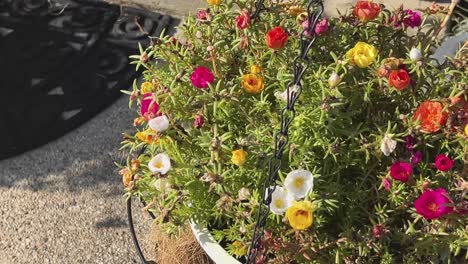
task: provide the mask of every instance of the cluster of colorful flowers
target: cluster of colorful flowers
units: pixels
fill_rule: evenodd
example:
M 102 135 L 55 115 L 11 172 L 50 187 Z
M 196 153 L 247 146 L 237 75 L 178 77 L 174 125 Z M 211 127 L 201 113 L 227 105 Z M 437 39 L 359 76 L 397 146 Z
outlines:
M 290 172 L 285 181 L 286 190 L 279 186 L 274 193 L 271 209 L 274 214 L 281 214 L 287 211 L 286 217 L 295 229 L 304 229 L 312 224 L 312 203 L 305 201 L 292 203 L 293 200 L 303 198 L 311 189 L 313 185 L 313 178 L 310 172 L 303 170 L 299 170 Z M 453 205 L 445 189 L 439 188 L 435 190 L 427 189 L 414 203 L 417 212 L 427 219 L 436 219 L 453 211 Z M 414 114 L 413 121 L 419 122 L 422 130 L 429 133 L 436 133 L 446 124 L 448 114 L 441 102 L 427 101 L 421 104 Z M 141 89 L 143 96 L 140 113 L 153 131 L 159 133 L 169 128 L 169 120 L 167 116 L 158 114 L 159 105 L 152 98 L 151 89 L 152 83 L 144 82 Z M 381 66 L 378 73 L 381 78 L 388 78 L 389 85 L 399 91 L 403 91 L 411 85 L 411 77 L 399 58 L 388 58 L 385 64 Z M 345 54 L 350 63 L 364 69 L 374 63 L 378 53 L 375 47 L 363 42 L 359 42 Z M 419 150 L 413 153 L 411 162 L 398 161 L 391 165 L 389 173 L 392 179 L 407 183 L 413 173 L 412 167 L 422 161 L 422 154 Z M 263 90 L 264 84 L 259 66 L 253 65 L 249 74 L 241 76 L 241 84 L 248 93 L 256 94 Z M 190 76 L 190 80 L 193 86 L 198 89 L 207 89 L 215 80 L 214 74 L 207 68 L 202 65 L 193 70 Z M 376 18 L 380 12 L 380 5 L 366 1 L 358 1 L 354 10 L 354 14 L 362 22 L 367 22 Z M 275 27 L 267 33 L 265 38 L 266 44 L 270 49 L 277 50 L 284 48 L 289 36 L 282 27 Z M 171 166 L 169 157 L 162 153 L 155 156 L 147 166 L 154 173 L 166 174 Z M 406 9 L 403 21 L 404 25 L 411 28 L 420 26 L 422 22 L 420 12 Z M 453 167 L 454 161 L 444 154 L 440 154 L 436 158 L 434 163 L 437 170 L 448 171 Z M 382 141 L 381 150 L 387 157 L 395 150 L 397 143 L 391 136 L 385 135 Z M 236 26 L 243 31 L 250 25 L 250 15 L 247 10 L 242 10 L 240 15 L 236 19 Z M 232 151 L 232 162 L 241 167 L 246 161 L 247 152 L 241 149 Z M 316 35 L 320 35 L 328 30 L 328 19 L 326 18 L 318 23 L 314 30 Z M 415 63 L 424 59 L 420 49 L 413 47 L 408 56 Z M 342 78 L 337 73 L 333 73 L 328 80 L 331 87 L 337 86 Z M 152 143 L 152 131 L 146 131 L 136 136 L 148 143 Z M 194 127 L 199 128 L 203 125 L 203 116 L 197 116 L 194 122 Z M 409 151 L 413 151 L 413 140 L 409 135 L 406 145 Z M 205 9 L 196 14 L 199 19 L 206 19 L 208 14 Z M 277 92 L 276 96 L 286 102 L 287 94 L 285 90 L 282 94 Z M 385 189 L 389 190 L 391 186 L 391 180 L 385 177 L 384 182 Z M 209 5 L 219 5 L 222 0 L 208 0 Z M 306 19 L 301 25 L 308 32 L 308 23 Z M 468 123 L 464 130 L 468 137 Z M 400 22 L 395 22 L 395 27 L 401 27 Z
M 248 50 L 250 40 L 246 40 L 249 33 L 256 32 L 248 10 L 240 8 L 234 16 L 231 12 L 227 16 L 222 9 L 214 8 L 199 10 L 194 21 L 194 29 L 187 30 L 192 39 L 190 44 L 180 44 L 182 39 L 172 39 L 168 45 L 178 57 L 178 52 L 186 49 L 208 51 L 206 55 L 194 56 L 198 59 L 187 59 L 169 71 L 170 77 L 166 79 L 149 70 L 152 74 L 130 98 L 134 101 L 137 97 L 140 102 L 139 117 L 134 120 L 135 126 L 142 126 L 145 130 L 136 133 L 137 144 L 145 143 L 151 145 L 150 157 L 146 156 L 142 160 L 148 180 L 139 186 L 149 187 L 165 194 L 168 189 L 181 196 L 185 195 L 191 199 L 193 193 L 184 192 L 187 185 L 197 182 L 201 186 L 206 187 L 211 199 L 200 201 L 206 212 L 213 206 L 222 210 L 227 220 L 239 225 L 240 236 L 226 239 L 232 243 L 234 254 L 241 256 L 246 254 L 248 235 L 246 229 L 250 227 L 258 193 L 253 188 L 261 185 L 250 173 L 254 168 L 251 161 L 264 155 L 256 148 L 268 146 L 259 137 L 251 141 L 252 137 L 243 131 L 233 131 L 229 125 L 232 120 L 217 120 L 216 115 L 205 108 L 211 107 L 212 99 L 241 102 L 255 104 L 260 99 L 272 95 L 265 104 L 271 103 L 271 107 L 262 109 L 264 112 L 285 104 L 290 96 L 286 90 L 277 90 L 281 71 L 265 67 L 266 63 L 264 52 L 273 59 L 289 54 L 287 48 L 296 40 L 292 37 L 303 32 L 308 36 L 317 35 L 318 49 L 325 50 L 327 45 L 320 42 L 334 34 L 333 30 L 339 31 L 341 26 L 347 30 L 351 24 L 370 31 L 381 26 L 393 33 L 402 33 L 408 28 L 419 29 L 423 22 L 422 14 L 418 11 L 401 9 L 387 18 L 382 6 L 371 1 L 358 1 L 355 6 L 351 15 L 342 17 L 339 23 L 335 18 L 323 18 L 312 30 L 301 8 L 293 15 L 298 17 L 285 23 L 273 23 L 260 30 L 261 37 L 251 41 L 264 47 L 260 54 L 241 57 L 247 61 L 226 60 L 222 55 L 215 58 L 216 49 L 223 49 L 215 45 L 215 37 L 206 42 L 203 38 L 210 31 L 201 27 L 206 25 L 210 30 L 219 24 L 213 22 L 223 14 L 230 19 L 229 30 L 235 30 L 240 44 L 224 46 L 226 50 L 231 49 Z M 387 116 L 393 119 L 388 123 L 397 123 L 390 133 L 390 127 L 386 133 L 381 132 L 382 120 L 374 120 L 361 124 L 370 125 L 362 137 L 378 139 L 368 148 L 372 153 L 372 162 L 378 162 L 372 185 L 389 196 L 383 199 L 381 194 L 378 202 L 362 205 L 368 210 L 383 203 L 392 211 L 399 206 L 397 199 L 393 199 L 402 189 L 406 196 L 403 206 L 406 215 L 419 219 L 424 218 L 431 221 L 424 221 L 424 225 L 438 223 L 435 219 L 449 220 L 466 213 L 450 185 L 447 179 L 461 171 L 463 155 L 457 156 L 458 151 L 451 151 L 451 147 L 442 145 L 439 151 L 425 147 L 440 139 L 445 142 L 449 137 L 466 139 L 468 135 L 468 118 L 455 127 L 449 121 L 454 112 L 459 110 L 468 117 L 468 102 L 465 94 L 458 94 L 452 98 L 439 98 L 440 95 L 420 96 L 416 88 L 420 86 L 421 78 L 417 69 L 430 68 L 429 52 L 424 43 L 408 46 L 408 50 L 382 51 L 383 47 L 377 43 L 386 37 L 376 34 L 373 39 L 362 34 L 359 39 L 336 38 L 345 44 L 339 51 L 339 59 L 321 58 L 327 65 L 333 63 L 324 71 L 326 77 L 318 77 L 321 85 L 330 87 L 326 91 L 347 92 L 352 85 L 358 89 L 352 91 L 358 93 L 362 82 L 372 87 L 377 97 L 371 100 L 383 100 L 385 106 L 388 99 L 392 97 L 401 105 L 408 103 L 403 115 L 399 109 L 394 117 L 392 102 L 388 103 L 390 111 Z M 325 206 L 322 199 L 325 195 L 324 186 L 331 185 L 332 174 L 347 174 L 339 169 L 326 172 L 321 171 L 321 162 L 309 161 L 313 159 L 325 159 L 321 151 L 310 150 L 311 156 L 304 163 L 296 162 L 290 156 L 288 173 L 272 194 L 270 219 L 282 219 L 295 230 L 305 230 L 302 234 L 314 233 L 318 241 L 328 240 L 325 234 L 320 239 L 315 231 L 324 232 L 326 219 L 332 213 L 324 216 Z M 391 217 L 374 214 L 370 226 L 361 229 L 371 228 L 369 235 L 385 244 L 384 234 L 401 232 L 402 227 L 394 223 Z M 138 179 L 137 172 L 140 167 L 138 159 L 133 159 L 129 167 L 122 170 L 124 184 L 130 191 Z M 238 127 L 248 126 L 249 133 L 258 127 L 275 125 L 275 119 L 270 123 L 264 123 L 255 117 L 248 121 L 234 116 L 242 125 L 233 124 Z M 222 128 L 222 133 L 234 134 L 235 139 L 221 147 L 219 134 L 214 135 L 216 121 Z M 290 227 L 277 220 L 277 229 L 271 229 L 275 234 L 275 239 L 281 240 L 280 236 L 288 236 Z M 173 101 L 190 100 L 190 106 L 178 113 L 179 109 L 166 100 L 168 94 L 174 95 Z M 179 140 L 183 135 L 194 136 L 190 144 L 185 144 L 181 139 L 177 147 L 168 148 L 165 143 Z M 335 134 L 350 143 L 346 151 L 353 151 L 360 146 L 354 138 L 347 138 L 346 134 Z M 186 159 L 179 158 L 174 148 L 189 152 L 193 146 L 197 154 Z M 223 156 L 221 160 L 223 168 L 218 170 L 209 168 L 214 162 L 216 154 Z M 324 106 L 321 114 L 337 113 L 342 115 L 347 109 L 333 109 L 327 113 Z M 439 178 L 429 181 L 426 172 L 436 175 L 444 175 L 446 179 Z M 223 118 L 229 119 L 234 110 L 224 108 Z M 325 134 L 311 130 L 320 137 L 334 137 L 333 132 Z M 221 5 L 224 0 L 207 0 L 209 5 Z M 229 86 L 234 88 L 218 92 L 218 86 Z M 238 180 L 248 173 L 248 183 Z M 288 92 L 295 93 L 299 87 L 291 86 Z M 368 162 L 359 164 L 366 173 Z M 203 147 L 197 148 L 192 145 L 204 141 Z M 278 241 L 278 249 L 288 247 L 283 243 Z M 403 101 L 412 96 L 415 101 L 410 103 Z M 244 105 L 242 110 L 250 113 L 251 108 Z M 194 160 L 197 165 L 179 163 Z M 217 217 L 203 215 L 210 222 Z M 233 64 L 228 67 L 222 64 L 226 61 Z M 351 104 L 359 102 L 360 98 L 354 101 L 348 100 Z M 314 176 L 316 180 L 316 188 L 313 192 Z M 350 202 L 349 207 L 361 206 Z M 351 226 L 359 220 L 356 216 L 353 221 Z M 297 168 L 309 168 L 314 174 L 309 171 Z M 337 116 L 330 114 L 330 121 Z M 332 199 L 341 195 L 331 194 Z M 340 201 L 345 206 L 349 206 L 345 201 Z M 177 84 L 168 88 L 171 82 Z M 321 105 L 314 101 L 314 107 Z M 347 125 L 355 125 L 354 120 Z M 229 211 L 222 208 L 235 208 Z M 176 217 L 183 213 L 175 212 Z M 223 149 L 216 153 L 216 148 Z M 377 90 L 377 82 L 381 86 Z M 163 76 L 167 73 L 161 70 Z

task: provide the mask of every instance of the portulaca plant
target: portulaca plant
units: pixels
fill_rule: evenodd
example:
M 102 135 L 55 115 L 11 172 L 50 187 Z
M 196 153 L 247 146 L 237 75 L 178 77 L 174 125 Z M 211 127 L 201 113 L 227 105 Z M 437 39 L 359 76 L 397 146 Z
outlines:
M 141 53 L 132 57 L 137 68 L 144 67 L 144 83 L 134 86 L 130 93 L 130 105 L 136 107 L 135 134 L 126 135 L 122 146 L 130 151 L 127 164 L 123 164 L 121 172 L 127 196 L 138 195 L 148 203 L 147 209 L 158 215 L 157 221 L 170 233 L 190 219 L 206 226 L 230 253 L 242 260 L 251 241 L 263 182 L 267 174 L 267 165 L 273 151 L 274 133 L 280 126 L 279 114 L 288 99 L 286 87 L 292 76 L 292 61 L 299 51 L 299 36 L 304 28 L 309 36 L 317 38 L 310 52 L 311 64 L 304 76 L 303 91 L 296 107 L 296 117 L 290 128 L 290 145 L 285 154 L 277 189 L 272 195 L 271 210 L 258 263 L 461 263 L 466 260 L 468 235 L 466 231 L 468 155 L 468 94 L 466 68 L 466 46 L 441 66 L 430 56 L 438 44 L 438 36 L 447 10 L 435 5 L 425 10 L 389 9 L 377 2 L 359 1 L 352 10 L 335 18 L 323 17 L 314 29 L 308 26 L 305 1 L 276 2 L 267 0 L 268 9 L 256 20 L 250 19 L 255 2 L 246 0 L 207 0 L 210 7 L 186 18 L 177 37 L 154 37 L 150 46 L 140 48 Z

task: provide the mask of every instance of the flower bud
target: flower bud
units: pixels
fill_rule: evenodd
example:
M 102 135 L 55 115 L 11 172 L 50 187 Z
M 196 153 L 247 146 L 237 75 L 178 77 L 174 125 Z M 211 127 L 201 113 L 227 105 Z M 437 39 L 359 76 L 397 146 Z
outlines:
M 203 37 L 203 33 L 201 31 L 197 31 L 196 34 L 196 38 L 201 39 Z
M 261 72 L 261 68 L 260 67 L 256 65 L 252 65 L 250 68 L 250 72 L 253 74 L 259 74 Z
M 248 189 L 244 187 L 239 190 L 238 195 L 239 200 L 243 201 L 244 200 L 248 200 L 251 194 L 250 193 L 249 189 Z
M 196 115 L 194 120 L 193 125 L 195 128 L 199 128 L 203 127 L 205 121 L 203 116 L 201 115 Z
M 207 47 L 207 51 L 210 52 L 214 50 L 214 46 L 211 45 Z
M 414 62 L 421 61 L 423 58 L 423 56 L 421 52 L 418 48 L 412 48 L 409 54 L 410 59 Z
M 423 182 L 421 186 L 422 189 L 424 190 L 428 189 L 431 183 L 431 182 L 426 180 L 426 181 Z
M 378 76 L 381 77 L 386 77 L 388 76 L 390 72 L 388 68 L 384 65 L 383 65 L 379 68 L 378 72 Z
M 330 76 L 328 80 L 328 82 L 330 86 L 331 88 L 332 86 L 332 88 L 337 86 L 341 81 L 341 79 L 340 75 L 339 75 L 335 72 L 333 72 Z

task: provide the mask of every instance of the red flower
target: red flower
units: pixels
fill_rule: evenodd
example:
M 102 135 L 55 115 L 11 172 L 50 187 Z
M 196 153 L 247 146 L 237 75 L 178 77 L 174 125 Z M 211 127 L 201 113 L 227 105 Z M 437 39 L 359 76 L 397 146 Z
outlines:
M 415 208 L 417 213 L 421 215 L 425 218 L 429 220 L 436 219 L 450 213 L 454 210 L 452 206 L 446 206 L 452 203 L 448 196 L 448 194 L 446 190 L 442 188 L 439 188 L 435 190 L 425 190 L 423 193 L 414 203 Z
M 394 179 L 406 183 L 409 179 L 409 178 L 412 174 L 413 173 L 412 168 L 410 163 L 398 161 L 391 165 L 390 170 L 390 176 Z
M 243 9 L 240 15 L 236 17 L 235 22 L 236 20 L 236 26 L 240 29 L 242 30 L 246 28 L 250 25 L 250 15 L 246 9 Z
M 268 47 L 276 50 L 280 49 L 284 47 L 288 39 L 288 35 L 284 30 L 283 28 L 278 26 L 269 31 L 266 36 L 266 42 Z
M 435 161 L 435 165 L 438 170 L 443 171 L 447 171 L 451 169 L 454 165 L 454 161 L 444 154 L 440 154 L 436 157 Z
M 389 78 L 389 84 L 390 86 L 395 88 L 400 91 L 403 90 L 409 86 L 411 80 L 410 79 L 409 75 L 406 70 L 402 69 L 398 70 L 394 70 L 390 73 Z
M 414 114 L 413 119 L 414 123 L 419 120 L 422 130 L 431 133 L 439 131 L 441 126 L 444 126 L 446 122 L 448 117 L 448 113 L 443 109 L 443 105 L 439 102 L 429 101 L 425 101 L 420 105 Z
M 355 6 L 353 13 L 361 22 L 366 22 L 372 20 L 378 16 L 380 12 L 380 5 L 375 3 L 373 3 L 370 1 L 358 1 Z

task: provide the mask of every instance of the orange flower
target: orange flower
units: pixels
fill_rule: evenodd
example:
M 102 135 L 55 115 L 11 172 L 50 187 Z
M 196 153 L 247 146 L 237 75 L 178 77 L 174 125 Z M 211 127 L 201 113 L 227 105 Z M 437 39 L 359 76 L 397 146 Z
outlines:
M 429 101 L 425 101 L 420 105 L 414 114 L 413 121 L 415 122 L 419 120 L 421 128 L 423 131 L 432 133 L 440 130 L 440 127 L 444 126 L 446 122 L 448 117 L 448 112 L 444 111 L 444 107 L 441 102 Z
M 148 129 L 148 130 L 137 132 L 135 136 L 141 141 L 146 143 L 148 144 L 152 144 L 154 142 L 155 138 L 154 132 L 151 131 L 151 129 Z
M 249 93 L 253 94 L 257 94 L 261 92 L 264 88 L 264 84 L 263 79 L 261 76 L 254 74 L 246 74 L 241 77 L 241 83 L 243 88 Z
M 355 6 L 353 13 L 361 22 L 366 22 L 372 20 L 378 16 L 380 12 L 380 8 L 379 4 L 373 3 L 371 2 L 373 1 L 358 1 Z
M 395 88 L 400 91 L 401 91 L 408 87 L 410 83 L 410 77 L 406 70 L 402 69 L 398 70 L 400 71 L 394 70 L 392 71 L 389 76 L 389 84 L 390 86 Z
M 267 46 L 271 49 L 277 50 L 283 48 L 285 45 L 288 39 L 288 35 L 282 27 L 278 26 L 269 31 L 266 36 L 266 40 Z

